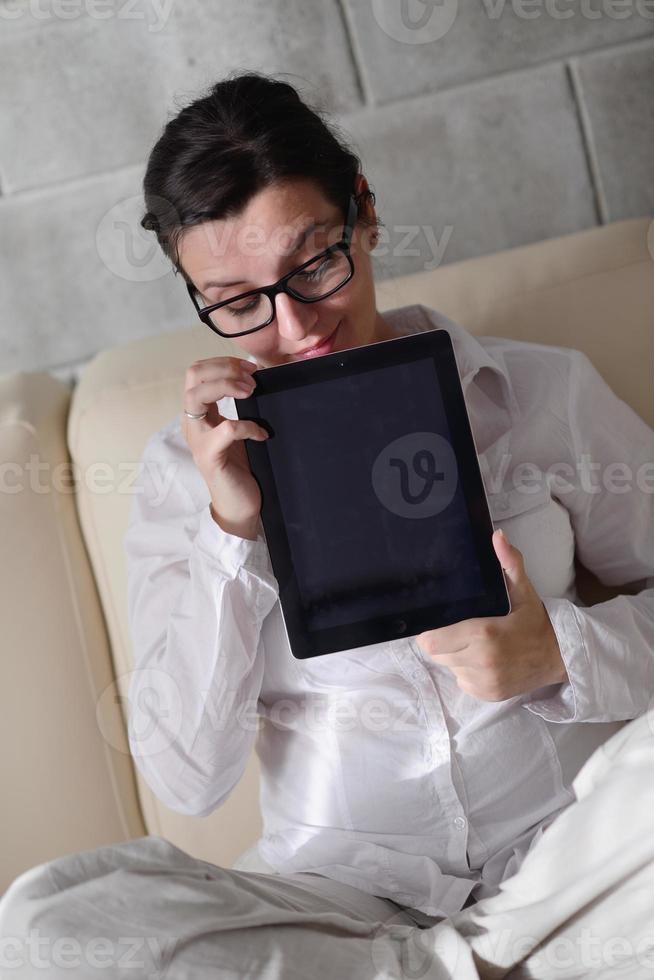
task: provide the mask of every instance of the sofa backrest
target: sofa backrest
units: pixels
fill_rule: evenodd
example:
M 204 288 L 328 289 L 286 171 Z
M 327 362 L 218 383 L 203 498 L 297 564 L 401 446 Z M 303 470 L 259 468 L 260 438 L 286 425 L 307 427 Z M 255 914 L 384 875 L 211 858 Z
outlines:
M 418 301 L 438 309 L 476 335 L 502 336 L 584 350 L 616 393 L 654 427 L 654 391 L 651 380 L 654 363 L 654 224 L 647 219 L 627 221 L 381 283 L 376 287 L 379 311 Z M 80 481 L 78 504 L 80 520 L 104 610 L 120 694 L 125 698 L 132 661 L 126 614 L 126 575 L 122 545 L 131 499 L 129 485 L 148 437 L 180 412 L 184 371 L 195 360 L 224 353 L 244 356 L 244 352 L 200 325 L 102 352 L 87 367 L 76 388 L 68 421 L 68 449 L 81 475 L 104 465 L 109 489 L 101 494 Z M 147 827 L 198 857 L 226 866 L 255 841 L 260 831 L 257 760 L 254 754 L 241 781 L 225 804 L 208 818 L 193 818 L 173 813 L 157 801 L 138 776 L 139 793 Z M 603 598 L 605 593 L 587 577 L 587 597 Z

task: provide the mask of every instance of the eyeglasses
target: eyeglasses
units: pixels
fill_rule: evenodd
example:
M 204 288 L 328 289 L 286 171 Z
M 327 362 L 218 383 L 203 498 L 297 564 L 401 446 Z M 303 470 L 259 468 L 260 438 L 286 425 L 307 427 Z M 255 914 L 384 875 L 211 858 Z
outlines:
M 354 263 L 349 249 L 358 211 L 354 195 L 349 196 L 346 220 L 341 240 L 330 246 L 271 285 L 247 291 L 215 304 L 202 307 L 198 301 L 199 292 L 192 283 L 187 283 L 188 292 L 201 320 L 219 335 L 226 337 L 237 337 L 259 330 L 271 323 L 276 315 L 275 297 L 281 291 L 304 303 L 312 303 L 324 299 L 344 286 L 354 275 Z

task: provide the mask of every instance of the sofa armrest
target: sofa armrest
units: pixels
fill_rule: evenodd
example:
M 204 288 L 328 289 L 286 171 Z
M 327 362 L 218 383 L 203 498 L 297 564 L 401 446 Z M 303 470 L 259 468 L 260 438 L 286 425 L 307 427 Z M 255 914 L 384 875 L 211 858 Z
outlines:
M 113 692 L 112 662 L 102 612 L 77 518 L 74 487 L 66 444 L 66 425 L 71 391 L 48 373 L 20 373 L 0 378 L 0 518 L 3 546 L 0 592 L 3 652 L 0 662 L 0 765 L 4 795 L 0 816 L 0 894 L 21 871 L 59 855 L 145 834 L 119 703 Z

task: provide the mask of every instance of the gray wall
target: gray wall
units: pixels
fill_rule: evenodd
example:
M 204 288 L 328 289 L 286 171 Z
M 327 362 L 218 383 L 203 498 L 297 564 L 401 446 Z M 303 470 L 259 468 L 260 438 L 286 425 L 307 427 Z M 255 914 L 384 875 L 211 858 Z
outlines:
M 326 111 L 361 155 L 384 226 L 374 266 L 381 279 L 654 211 L 653 151 L 654 0 L 275 0 L 25 0 L 0 0 L 0 371 L 45 369 L 70 381 L 97 350 L 195 322 L 184 289 L 136 221 L 141 209 L 140 184 L 147 154 L 166 119 L 229 70 L 245 67 L 280 74 Z

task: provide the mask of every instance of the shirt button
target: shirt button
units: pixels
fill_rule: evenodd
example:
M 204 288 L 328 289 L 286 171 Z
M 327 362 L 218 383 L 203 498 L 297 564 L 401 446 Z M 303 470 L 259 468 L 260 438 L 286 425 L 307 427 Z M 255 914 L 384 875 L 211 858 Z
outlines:
M 453 821 L 454 825 L 457 829 L 464 829 L 467 823 L 466 819 L 460 816 L 456 816 Z
M 422 672 L 420 668 L 416 668 L 412 670 L 410 675 L 412 679 L 417 680 L 421 677 Z

